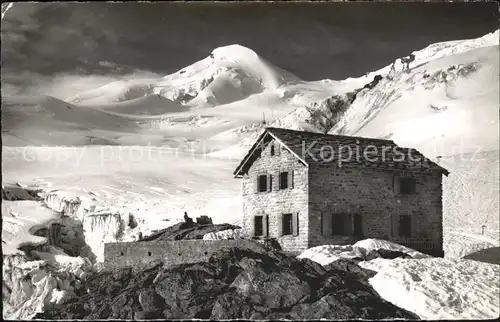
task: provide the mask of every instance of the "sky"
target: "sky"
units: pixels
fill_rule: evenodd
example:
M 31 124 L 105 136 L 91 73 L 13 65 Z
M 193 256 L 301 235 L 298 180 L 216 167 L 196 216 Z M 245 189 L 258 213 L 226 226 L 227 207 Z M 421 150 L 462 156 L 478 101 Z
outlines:
M 75 82 L 75 90 L 122 75 L 167 75 L 206 57 L 216 47 L 233 44 L 239 44 L 250 48 L 272 63 L 291 72 L 305 80 L 340 79 L 359 76 L 387 65 L 395 59 L 436 42 L 480 37 L 499 28 L 500 17 L 497 4 L 493 3 L 387 3 L 380 2 L 357 3 L 242 3 L 112 3 L 96 2 L 88 3 L 16 3 L 2 20 L 2 92 L 13 94 L 34 90 L 50 92 L 52 87 Z

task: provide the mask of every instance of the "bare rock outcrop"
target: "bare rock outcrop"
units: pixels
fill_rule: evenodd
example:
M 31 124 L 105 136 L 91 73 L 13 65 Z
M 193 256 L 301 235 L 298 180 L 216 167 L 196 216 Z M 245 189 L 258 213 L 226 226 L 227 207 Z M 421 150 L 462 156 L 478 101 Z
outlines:
M 240 227 L 228 224 L 201 224 L 191 221 L 189 222 L 185 222 L 179 223 L 156 232 L 152 235 L 143 238 L 138 241 L 162 241 L 160 240 L 169 241 L 173 240 L 194 239 L 202 239 L 206 234 L 213 233 L 220 231 L 232 229 L 239 229 Z
M 380 298 L 367 281 L 367 275 L 356 273 L 355 262 L 350 263 L 352 269 L 345 269 L 341 266 L 323 267 L 319 264 L 306 259 L 300 260 L 279 251 L 255 251 L 243 248 L 225 248 L 216 253 L 206 262 L 165 267 L 159 263 L 137 272 L 130 268 L 112 268 L 96 273 L 89 277 L 85 286 L 88 292 L 70 302 L 53 305 L 43 313 L 37 315 L 36 318 L 51 319 L 207 319 L 279 319 L 283 318 L 304 319 L 375 319 L 392 318 L 419 319 L 414 314 L 399 308 Z

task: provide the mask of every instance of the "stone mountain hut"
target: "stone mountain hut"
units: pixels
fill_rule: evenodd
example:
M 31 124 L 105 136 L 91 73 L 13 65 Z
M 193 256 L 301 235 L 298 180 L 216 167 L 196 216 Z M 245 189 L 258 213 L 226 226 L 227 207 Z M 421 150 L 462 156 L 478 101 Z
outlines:
M 415 149 L 401 148 L 390 140 L 323 134 L 274 128 L 267 128 L 251 148 L 234 172 L 235 178 L 242 178 L 242 197 L 243 217 L 242 230 L 245 237 L 260 239 L 275 238 L 285 251 L 300 252 L 308 248 L 325 244 L 351 244 L 361 239 L 370 238 L 389 240 L 433 255 L 442 256 L 443 228 L 442 193 L 442 175 L 449 175 L 448 171 L 428 159 Z

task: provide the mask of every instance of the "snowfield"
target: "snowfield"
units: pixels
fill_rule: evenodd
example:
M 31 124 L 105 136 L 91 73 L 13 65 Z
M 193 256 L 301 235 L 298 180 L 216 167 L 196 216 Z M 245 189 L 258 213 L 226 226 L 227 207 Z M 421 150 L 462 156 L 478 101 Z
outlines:
M 389 241 L 376 239 L 366 239 L 359 241 L 352 246 L 363 249 L 367 252 L 372 250 L 383 249 L 393 251 L 397 251 L 405 253 L 416 259 L 429 258 L 430 256 L 422 253 L 410 248 Z
M 398 244 L 383 240 L 371 239 L 364 239 L 352 245 L 325 245 L 311 248 L 300 254 L 297 258 L 307 258 L 323 265 L 327 265 L 341 258 L 346 259 L 361 258 L 371 250 L 383 249 L 402 252 L 411 255 L 412 259 L 404 259 L 400 258 L 392 259 L 376 258 L 371 260 L 358 262 L 361 267 L 372 270 L 378 273 L 368 281 L 381 297 L 395 305 L 417 314 L 423 319 L 433 320 L 438 319 L 491 319 L 498 318 L 500 311 L 499 301 L 500 283 L 500 258 L 496 258 L 496 264 L 487 263 L 474 260 L 435 258 Z
M 296 257 L 300 259 L 306 258 L 316 262 L 322 265 L 327 265 L 337 260 L 342 258 L 346 259 L 363 258 L 364 255 L 373 250 L 382 249 L 393 251 L 397 251 L 405 253 L 416 259 L 427 258 L 432 257 L 407 247 L 389 241 L 376 239 L 364 239 L 352 245 L 322 245 L 308 249 Z
M 361 262 L 360 266 L 379 272 L 368 281 L 383 298 L 394 304 L 417 314 L 423 319 L 431 320 L 438 319 L 498 319 L 500 312 L 500 302 L 499 298 L 500 286 L 500 266 L 496 264 L 489 264 L 471 260 L 434 258 L 422 259 L 399 259 L 390 260 L 378 258 L 367 262 Z
M 352 259 L 361 256 L 361 250 L 353 247 L 352 245 L 323 245 L 308 249 L 296 257 L 300 259 L 306 258 L 316 262 L 322 265 L 327 265 L 341 258 Z
M 46 238 L 33 235 L 33 232 L 40 228 L 47 227 L 54 223 L 58 222 L 59 214 L 41 204 L 40 202 L 32 200 L 26 200 L 16 201 L 2 200 L 2 251 L 4 255 L 22 254 L 23 252 L 17 248 L 26 245 L 39 245 L 47 242 Z
M 443 180 L 444 236 L 444 247 L 446 256 L 458 258 L 483 248 L 499 246 L 499 238 L 500 225 L 498 216 L 499 210 L 499 177 L 499 150 L 464 154 L 441 158 L 440 163 L 450 171 L 450 175 Z

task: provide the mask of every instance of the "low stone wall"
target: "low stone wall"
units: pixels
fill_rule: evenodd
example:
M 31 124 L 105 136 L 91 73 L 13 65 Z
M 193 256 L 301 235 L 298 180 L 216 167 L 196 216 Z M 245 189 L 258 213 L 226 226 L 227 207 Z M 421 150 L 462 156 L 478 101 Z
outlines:
M 229 248 L 233 247 L 246 248 L 257 251 L 262 251 L 263 247 L 254 241 L 241 239 L 242 240 L 190 240 L 168 241 L 134 242 L 111 243 L 105 244 L 104 251 L 104 257 L 106 266 L 140 266 L 155 260 L 162 260 L 168 265 L 192 263 L 203 261 L 207 261 L 215 252 L 223 248 Z

